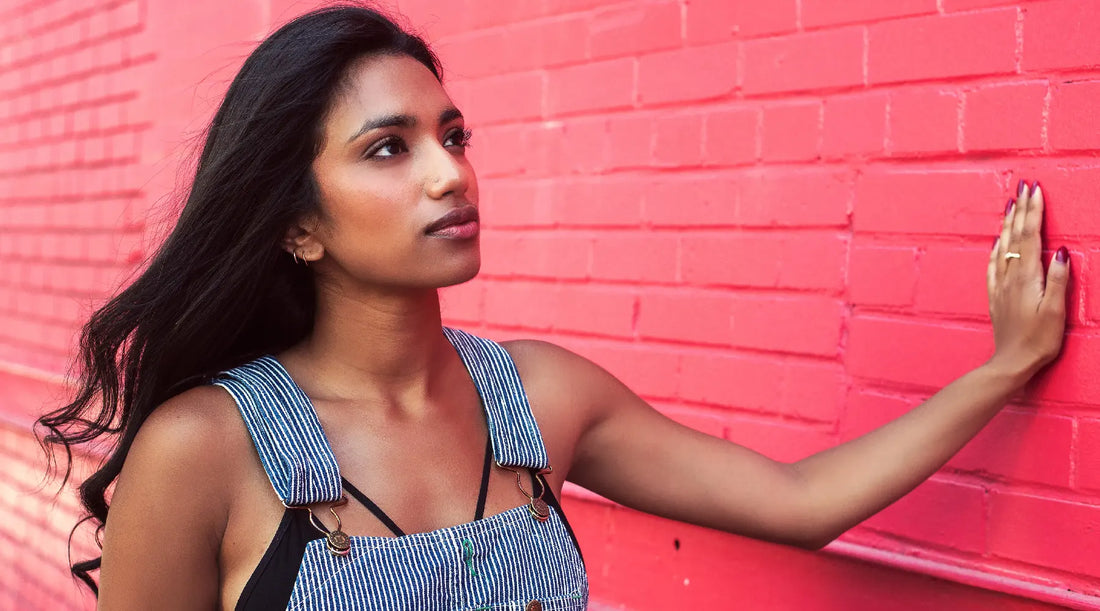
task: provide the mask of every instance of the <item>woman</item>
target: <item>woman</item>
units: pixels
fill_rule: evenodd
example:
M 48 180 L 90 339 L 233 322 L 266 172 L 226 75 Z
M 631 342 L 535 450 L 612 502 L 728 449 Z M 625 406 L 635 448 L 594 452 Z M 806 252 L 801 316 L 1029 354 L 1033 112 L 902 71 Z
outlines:
M 477 181 L 464 153 L 470 134 L 441 84 L 439 64 L 424 43 L 368 9 L 343 7 L 312 12 L 279 29 L 246 60 L 213 120 L 185 208 L 177 226 L 147 270 L 87 323 L 81 347 L 83 378 L 75 402 L 43 418 L 50 441 L 67 447 L 118 432 L 118 446 L 100 470 L 80 486 L 84 503 L 103 531 L 100 603 L 104 609 L 157 608 L 582 609 L 587 601 L 587 584 L 579 551 L 557 500 L 565 478 L 639 510 L 722 530 L 817 549 L 918 485 L 970 439 L 1028 379 L 1058 354 L 1064 329 L 1068 252 L 1059 248 L 1044 277 L 1039 234 L 1043 211 L 1042 189 L 1021 182 L 989 258 L 988 285 L 996 354 L 909 414 L 861 438 L 789 465 L 683 427 L 663 417 L 599 367 L 554 345 L 526 340 L 499 345 L 442 327 L 437 289 L 469 280 L 479 271 Z M 88 584 L 97 560 L 73 566 Z

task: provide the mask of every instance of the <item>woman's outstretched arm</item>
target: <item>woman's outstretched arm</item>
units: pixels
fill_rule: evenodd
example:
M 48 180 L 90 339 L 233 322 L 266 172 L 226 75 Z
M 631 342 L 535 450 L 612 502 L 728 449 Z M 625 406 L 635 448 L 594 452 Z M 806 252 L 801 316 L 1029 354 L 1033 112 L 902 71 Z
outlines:
M 989 258 L 988 289 L 997 351 L 987 363 L 966 374 L 904 416 L 861 437 L 792 464 L 776 462 L 737 445 L 695 432 L 660 415 L 606 372 L 576 356 L 560 353 L 547 359 L 559 374 L 575 380 L 588 420 L 579 438 L 569 478 L 614 500 L 645 511 L 745 535 L 817 549 L 908 492 L 931 475 L 976 434 L 1033 375 L 1058 355 L 1064 332 L 1066 287 L 1070 265 L 1064 249 L 1053 256 L 1044 280 L 1040 234 L 1044 199 L 1038 186 L 1032 194 L 1023 183 L 1016 203 L 1007 209 L 1002 232 Z

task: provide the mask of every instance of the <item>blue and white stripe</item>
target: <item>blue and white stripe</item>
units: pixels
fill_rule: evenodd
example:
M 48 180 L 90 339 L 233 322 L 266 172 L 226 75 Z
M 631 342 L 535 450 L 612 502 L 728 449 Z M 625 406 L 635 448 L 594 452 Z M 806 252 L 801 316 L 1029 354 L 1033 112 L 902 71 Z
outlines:
M 482 399 L 487 414 L 495 461 L 502 465 L 540 470 L 549 468 L 549 461 L 540 431 L 534 417 L 517 370 L 513 361 L 505 349 L 493 341 L 477 337 L 460 330 L 444 327 L 444 333 L 455 348 L 466 366 Z
M 545 611 L 580 611 L 587 607 L 588 584 L 581 558 L 557 510 L 552 507 L 550 519 L 542 523 L 532 519 L 525 505 L 473 522 L 429 532 L 396 537 L 351 537 L 351 551 L 345 558 L 330 555 L 322 538 L 308 543 L 287 609 L 299 610 L 524 611 L 531 600 L 540 600 Z M 287 506 L 336 501 L 341 495 L 340 472 L 311 402 L 274 357 L 264 357 L 225 373 L 217 382 L 233 395 L 276 493 Z M 549 466 L 545 447 L 513 361 L 500 345 L 454 329 L 443 328 L 472 377 L 485 409 L 495 458 L 502 465 L 542 470 Z
M 221 374 L 215 384 L 224 387 L 234 398 L 259 454 L 260 459 L 279 498 L 287 507 L 339 500 L 342 494 L 341 476 L 336 461 L 311 402 L 276 359 L 266 356 Z
M 287 609 L 297 610 L 345 610 L 442 611 L 488 609 L 525 609 L 529 601 L 538 599 L 546 610 L 583 610 L 587 603 L 587 580 L 577 553 L 556 511 L 550 521 L 541 524 L 532 519 L 523 506 L 478 521 L 426 533 L 419 533 L 397 538 L 373 537 L 351 537 L 352 551 L 346 558 L 333 558 L 320 539 L 309 544 Z

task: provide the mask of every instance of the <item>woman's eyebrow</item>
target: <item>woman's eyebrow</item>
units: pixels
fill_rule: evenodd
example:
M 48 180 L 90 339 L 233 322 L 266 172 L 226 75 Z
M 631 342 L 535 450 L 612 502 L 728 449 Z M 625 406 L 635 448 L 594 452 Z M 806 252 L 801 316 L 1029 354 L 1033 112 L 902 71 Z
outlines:
M 360 126 L 359 130 L 348 139 L 349 144 L 364 134 L 372 130 L 387 127 L 397 127 L 408 128 L 415 127 L 418 121 L 414 116 L 406 114 L 391 114 L 367 120 L 364 124 Z M 456 107 L 448 107 L 441 112 L 438 122 L 441 125 L 463 117 L 462 113 Z

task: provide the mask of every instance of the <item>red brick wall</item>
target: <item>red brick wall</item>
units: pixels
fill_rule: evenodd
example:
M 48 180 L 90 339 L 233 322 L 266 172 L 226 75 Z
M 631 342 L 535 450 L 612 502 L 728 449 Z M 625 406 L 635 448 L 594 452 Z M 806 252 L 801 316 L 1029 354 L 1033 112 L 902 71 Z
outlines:
M 795 459 L 853 436 L 901 412 L 988 356 L 991 345 L 981 276 L 1000 213 L 1018 178 L 1040 179 L 1049 197 L 1048 244 L 1069 246 L 1074 262 L 1071 321 L 1064 357 L 936 477 L 822 554 L 806 554 L 643 516 L 571 489 L 567 502 L 587 557 L 595 597 L 612 607 L 642 610 L 756 604 L 761 608 L 882 608 L 918 598 L 932 608 L 1040 608 L 1037 603 L 925 577 L 931 576 L 1078 608 L 1100 608 L 1100 332 L 1100 303 L 1088 289 L 1100 279 L 1100 218 L 1093 203 L 1100 194 L 1100 46 L 1098 1 L 909 0 L 890 2 L 823 0 L 464 1 L 390 0 L 430 37 L 444 62 L 450 89 L 475 128 L 473 156 L 482 184 L 484 268 L 479 279 L 444 293 L 448 321 L 494 337 L 545 337 L 592 357 L 673 418 L 783 459 Z M 56 385 L 44 382 L 64 370 L 73 331 L 91 307 L 145 256 L 173 207 L 162 199 L 176 183 L 176 168 L 241 58 L 261 35 L 313 2 L 80 2 L 28 3 L 0 2 L 0 299 L 0 411 L 9 422 L 2 454 L 13 475 L 5 485 L 0 548 L 44 519 L 39 496 L 11 496 L 36 470 L 20 431 Z M 41 591 L 71 592 L 70 582 L 27 564 Z M 4 575 L 0 592 L 28 580 Z

